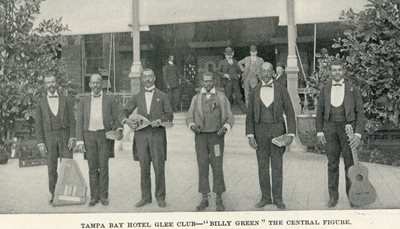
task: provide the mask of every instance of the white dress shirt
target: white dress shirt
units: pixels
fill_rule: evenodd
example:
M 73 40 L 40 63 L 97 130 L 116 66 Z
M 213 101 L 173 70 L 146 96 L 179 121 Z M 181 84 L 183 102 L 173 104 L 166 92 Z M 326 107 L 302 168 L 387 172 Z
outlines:
M 331 97 L 331 105 L 335 107 L 337 107 L 341 106 L 344 100 L 345 88 L 344 79 L 341 80 L 337 82 L 333 80 L 332 79 Z M 336 84 L 341 84 L 339 85 L 334 85 Z
M 89 125 L 88 130 L 91 131 L 101 130 L 104 129 L 103 119 L 102 104 L 103 96 L 103 92 L 100 92 L 100 96 L 97 97 L 93 96 L 93 92 L 92 91 L 91 101 L 90 116 L 89 121 Z
M 56 90 L 55 93 L 53 95 L 48 92 L 47 93 L 47 98 L 50 109 L 52 113 L 56 116 L 57 116 L 59 108 L 59 96 Z
M 145 91 L 145 98 L 147 113 L 148 115 L 150 112 L 150 111 L 152 100 L 154 93 L 155 86 L 154 85 L 150 87 L 149 88 L 145 87 L 145 90 L 151 90 L 151 92 L 149 92 Z
M 266 107 L 268 107 L 273 103 L 274 99 L 274 89 L 273 80 L 271 79 L 266 85 L 262 80 L 262 86 L 269 85 L 273 86 L 271 87 L 261 87 L 260 94 L 261 101 L 263 102 Z

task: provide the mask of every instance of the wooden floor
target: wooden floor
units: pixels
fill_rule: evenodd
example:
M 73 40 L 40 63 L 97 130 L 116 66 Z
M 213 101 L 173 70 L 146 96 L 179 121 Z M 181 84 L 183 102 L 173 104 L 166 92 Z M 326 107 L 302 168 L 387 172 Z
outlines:
M 196 158 L 194 150 L 194 136 L 178 117 L 175 126 L 168 131 L 168 160 L 166 164 L 167 205 L 165 209 L 158 208 L 156 201 L 139 209 L 133 206 L 140 198 L 140 175 L 139 164 L 133 161 L 130 151 L 130 142 L 122 143 L 123 151 L 118 152 L 115 158 L 110 160 L 110 205 L 106 207 L 99 205 L 90 208 L 86 205 L 59 207 L 53 207 L 48 204 L 49 195 L 47 187 L 47 166 L 24 168 L 18 168 L 18 161 L 14 159 L 10 160 L 8 164 L 0 166 L 0 213 L 81 213 L 112 212 L 126 213 L 133 212 L 188 212 L 193 211 L 201 198 L 197 191 L 198 185 L 198 175 Z M 257 209 L 253 206 L 260 198 L 256 156 L 254 151 L 249 147 L 244 134 L 244 120 L 242 116 L 237 118 L 236 125 L 225 139 L 224 172 L 227 191 L 223 196 L 227 211 L 263 211 L 278 210 L 274 205 L 269 205 L 262 209 Z M 326 166 L 327 160 L 325 155 L 305 152 L 304 147 L 294 144 L 284 156 L 284 171 L 283 198 L 288 210 L 328 210 L 326 204 L 328 200 Z M 364 163 L 368 167 L 370 179 L 378 192 L 378 199 L 372 204 L 365 208 L 370 209 L 400 209 L 400 168 L 396 167 Z M 344 176 L 343 162 L 341 162 L 340 197 L 336 210 L 351 209 L 344 190 Z M 88 180 L 88 166 L 80 153 L 74 155 L 87 182 Z M 211 194 L 209 211 L 215 211 L 215 195 Z

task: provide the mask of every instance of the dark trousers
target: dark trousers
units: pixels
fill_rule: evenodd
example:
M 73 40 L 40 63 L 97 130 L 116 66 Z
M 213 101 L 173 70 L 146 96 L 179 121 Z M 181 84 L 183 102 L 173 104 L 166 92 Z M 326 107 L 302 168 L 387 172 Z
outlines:
M 180 101 L 181 91 L 179 87 L 175 87 L 177 88 L 172 88 L 168 90 L 169 97 L 171 102 L 171 105 L 174 112 L 178 112 L 176 111 L 180 110 L 180 106 L 181 102 Z
M 67 158 L 72 159 L 73 155 L 72 150 L 69 150 L 68 147 L 69 134 L 68 130 L 52 130 L 54 131 L 45 132 L 45 145 L 47 149 L 47 164 L 48 170 L 49 186 L 49 190 L 52 195 L 54 195 L 55 188 L 58 178 L 57 170 L 58 164 L 58 158 Z
M 108 163 L 111 147 L 108 140 L 106 138 L 104 130 L 100 130 L 96 131 L 84 131 L 84 139 L 86 150 L 87 159 L 89 168 L 90 190 L 92 200 L 93 199 L 104 199 L 108 198 L 109 178 L 109 172 Z
M 135 141 L 138 153 L 141 170 L 141 182 L 142 200 L 152 200 L 151 189 L 151 175 L 150 171 L 151 163 L 152 161 L 155 175 L 155 196 L 157 200 L 165 200 L 166 195 L 165 176 L 165 162 L 166 158 L 165 151 L 166 144 L 165 140 L 165 130 L 162 128 L 153 128 L 149 126 L 141 130 L 135 132 Z
M 259 179 L 260 186 L 263 200 L 271 201 L 270 167 L 271 162 L 272 182 L 272 196 L 274 202 L 282 202 L 282 184 L 283 158 L 283 154 L 285 150 L 285 147 L 278 147 L 272 143 L 272 138 L 279 136 L 285 133 L 285 123 L 267 123 L 261 122 L 255 125 L 255 138 L 258 144 L 258 148 L 256 152 L 257 156 Z
M 339 172 L 340 152 L 344 160 L 345 171 L 346 179 L 346 194 L 348 194 L 350 188 L 351 182 L 347 175 L 348 174 L 348 170 L 353 164 L 353 159 L 350 148 L 347 135 L 345 131 L 345 126 L 346 122 L 330 122 L 324 121 L 324 133 L 326 140 L 326 153 L 328 160 L 328 183 L 329 197 L 338 200 L 339 194 L 338 190 L 339 176 Z
M 226 97 L 227 97 L 231 104 L 239 104 L 243 103 L 242 98 L 243 97 L 241 93 L 239 85 L 239 81 L 236 79 L 231 79 L 229 80 L 225 78 L 223 80 L 224 89 Z M 233 98 L 233 94 L 235 98 L 234 100 Z
M 213 192 L 217 194 L 221 194 L 226 191 L 223 172 L 223 162 L 224 140 L 224 136 L 218 136 L 215 131 L 208 133 L 199 133 L 195 135 L 195 148 L 197 156 L 198 167 L 199 173 L 199 187 L 198 191 L 203 194 L 206 194 L 210 192 L 209 177 L 209 165 L 211 165 L 213 176 Z M 219 150 L 219 156 L 218 153 L 218 148 Z

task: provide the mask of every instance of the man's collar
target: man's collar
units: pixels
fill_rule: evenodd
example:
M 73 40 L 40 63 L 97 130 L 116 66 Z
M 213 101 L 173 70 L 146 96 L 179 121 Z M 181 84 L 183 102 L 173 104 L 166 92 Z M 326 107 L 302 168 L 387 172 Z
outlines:
M 335 84 L 342 84 L 343 86 L 344 80 L 344 79 L 339 80 L 341 81 L 336 82 L 336 81 L 332 79 L 332 85 Z
M 50 96 L 53 97 L 58 97 L 58 92 L 56 91 L 55 90 L 54 94 L 51 94 L 48 90 L 47 92 L 47 96 L 50 97 Z
M 102 97 L 103 93 L 103 91 L 99 91 L 101 92 L 97 95 L 94 95 L 93 90 L 91 93 L 92 97 L 96 98 L 101 97 Z
M 260 81 L 262 82 L 262 86 L 270 85 L 273 86 L 273 79 L 271 79 L 268 83 L 264 83 L 264 81 Z
M 150 87 L 144 87 L 145 90 L 149 91 L 153 91 L 155 89 L 155 85 L 154 85 Z
M 202 94 L 206 94 L 207 92 L 205 88 L 203 87 L 200 92 Z M 212 94 L 216 94 L 216 90 L 215 87 L 211 89 L 210 92 Z

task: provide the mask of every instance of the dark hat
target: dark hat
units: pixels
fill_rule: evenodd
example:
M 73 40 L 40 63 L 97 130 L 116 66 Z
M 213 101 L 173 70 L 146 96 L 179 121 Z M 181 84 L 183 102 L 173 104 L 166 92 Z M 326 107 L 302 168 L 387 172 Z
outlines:
M 257 47 L 255 45 L 251 45 L 250 48 L 250 52 L 256 52 L 257 51 Z
M 226 47 L 224 54 L 227 55 L 232 55 L 233 53 L 233 49 L 230 47 Z

